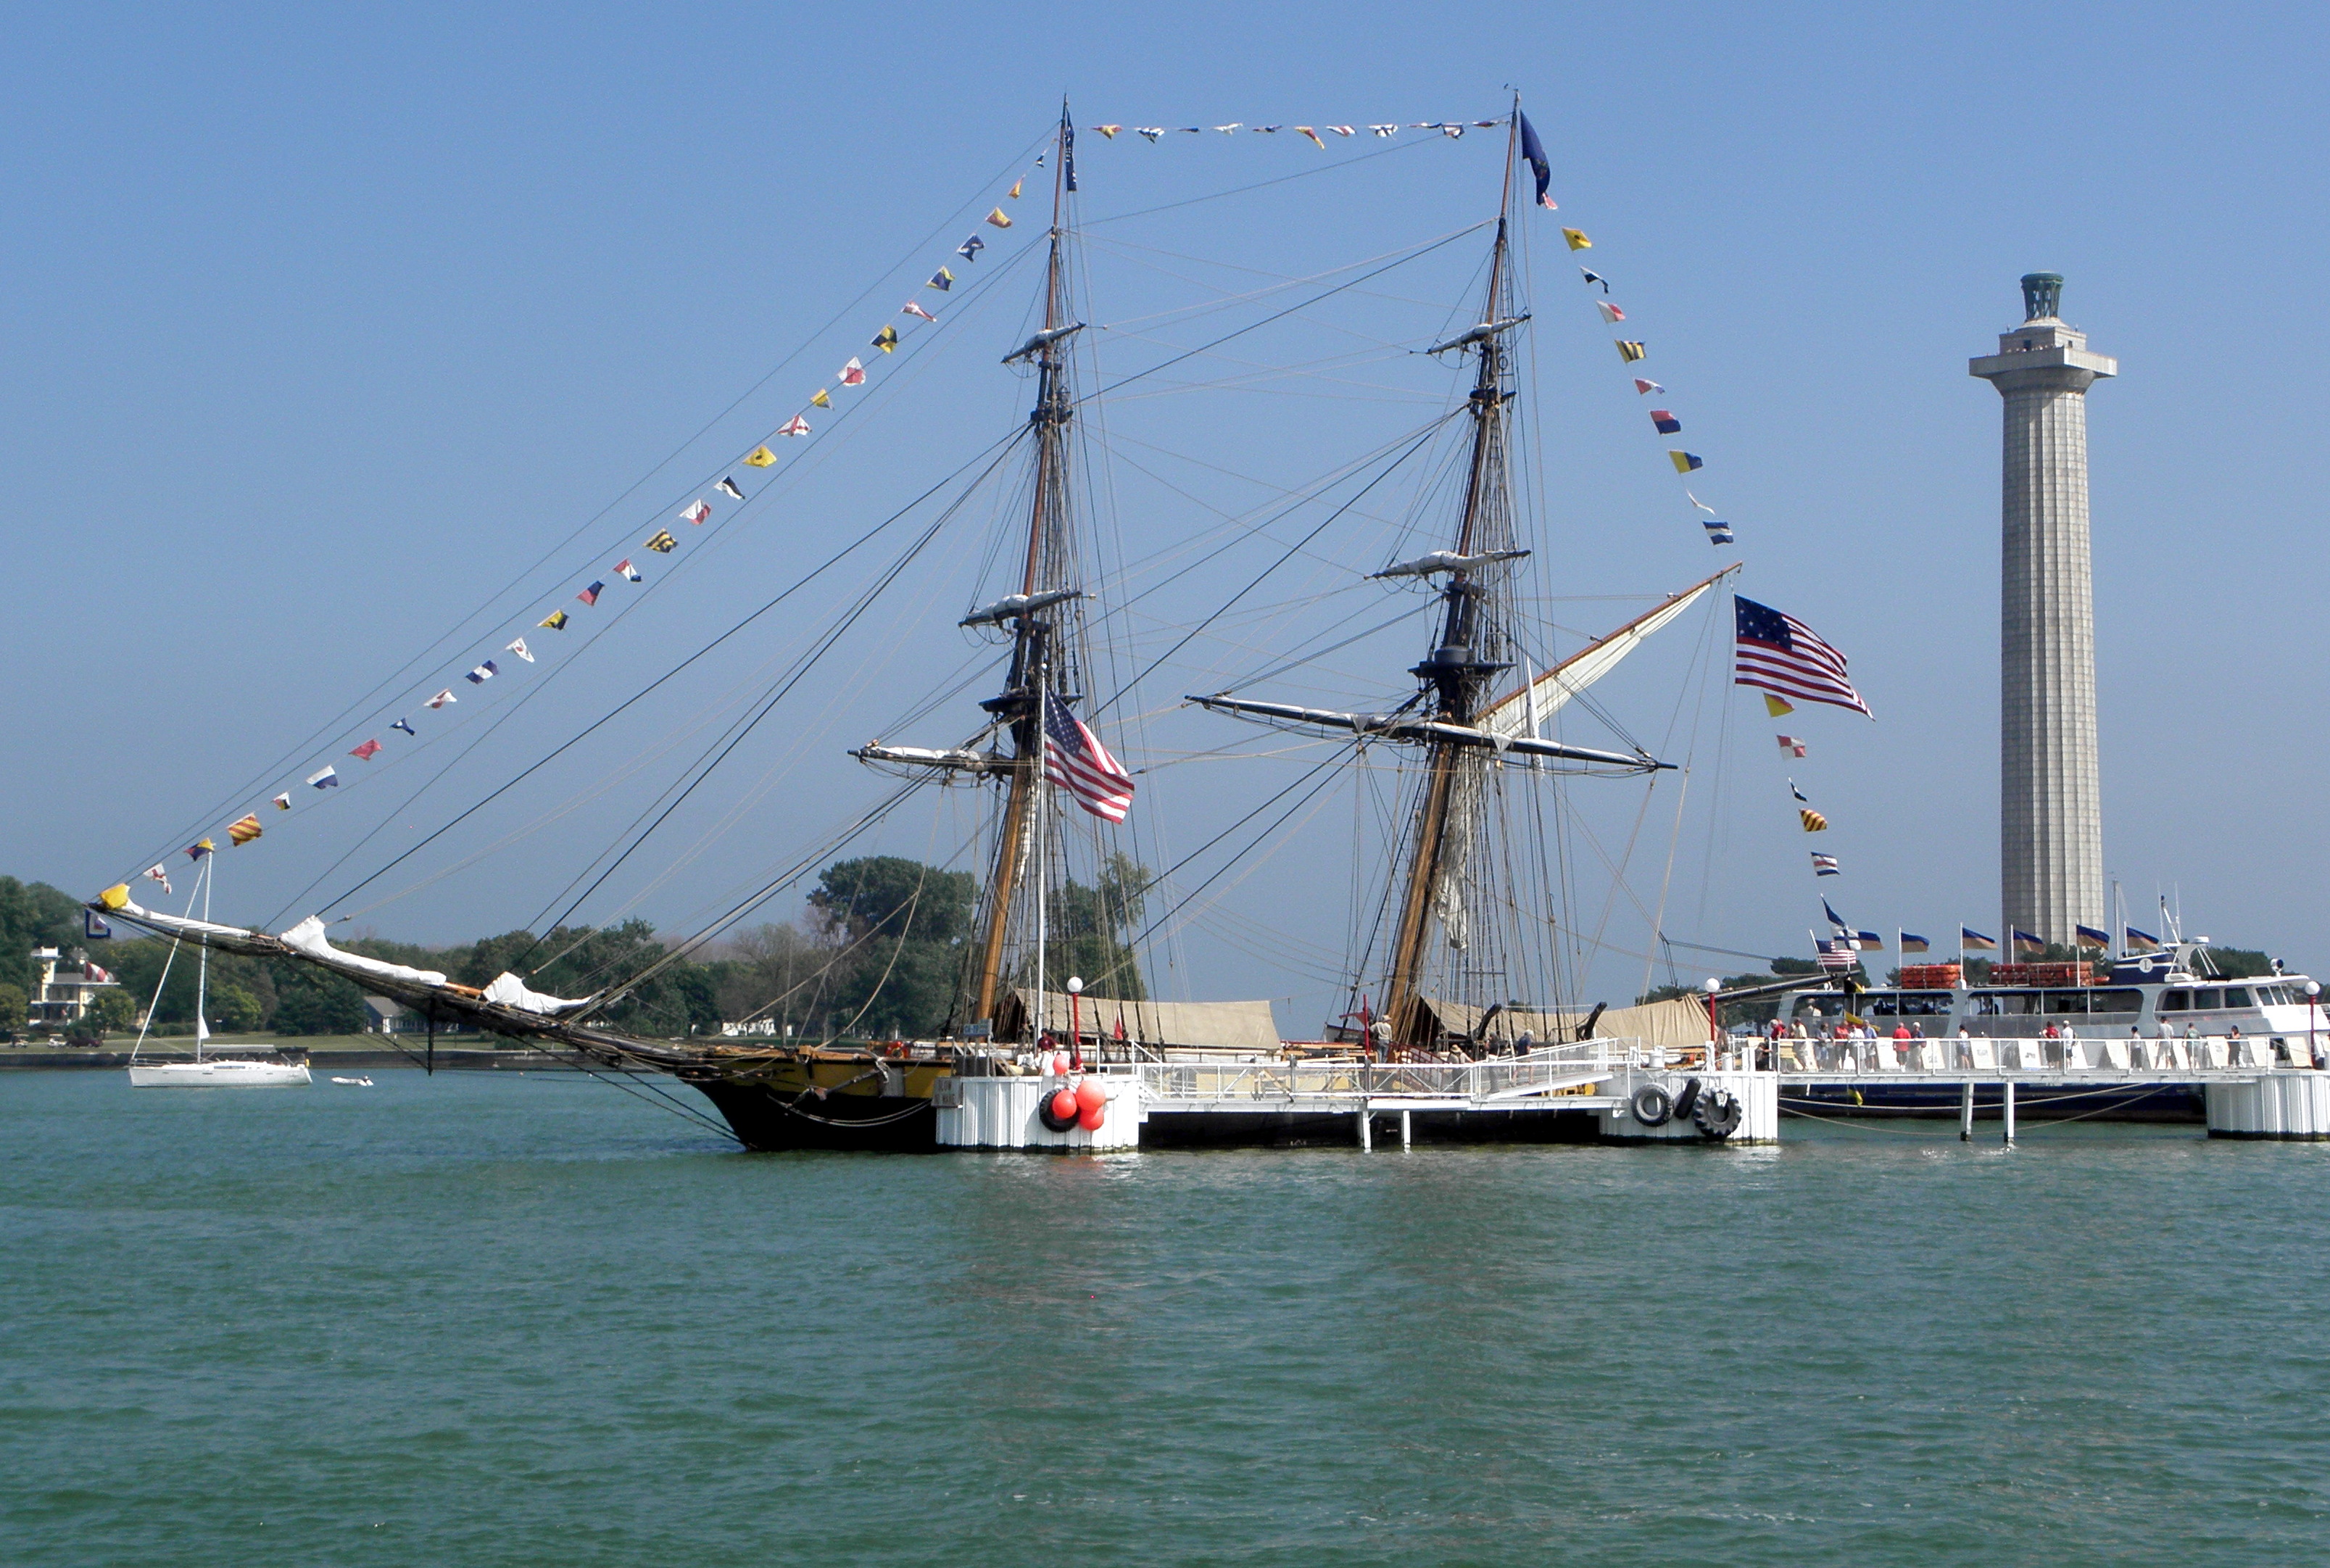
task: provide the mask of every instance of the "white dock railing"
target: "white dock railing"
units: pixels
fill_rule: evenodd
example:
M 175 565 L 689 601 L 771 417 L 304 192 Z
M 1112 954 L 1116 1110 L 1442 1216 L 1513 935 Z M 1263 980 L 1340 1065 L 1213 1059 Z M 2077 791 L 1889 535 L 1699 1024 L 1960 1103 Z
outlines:
M 1183 1109 L 1204 1105 L 1260 1107 L 1272 1104 L 1338 1104 L 1350 1108 L 1362 1101 L 1381 1102 L 1388 1110 L 1407 1100 L 1484 1104 L 1580 1092 L 1627 1069 L 1648 1070 L 1662 1065 L 1662 1053 L 1635 1040 L 1595 1040 L 1539 1049 L 1522 1056 L 1454 1062 L 1370 1062 L 1355 1059 L 1297 1060 L 1204 1060 L 1140 1063 L 1144 1101 L 1153 1109 Z

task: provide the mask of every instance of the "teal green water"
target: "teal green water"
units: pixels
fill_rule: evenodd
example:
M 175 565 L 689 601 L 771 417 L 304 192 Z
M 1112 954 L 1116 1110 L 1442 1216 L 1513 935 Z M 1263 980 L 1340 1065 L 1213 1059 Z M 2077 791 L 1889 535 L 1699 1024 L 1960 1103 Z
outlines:
M 2211 1143 L 2184 1129 L 2039 1129 L 2020 1149 L 1790 1124 L 1780 1149 L 1482 1149 L 1128 1157 L 748 1157 L 589 1080 L 388 1072 L 371 1091 L 131 1091 L 118 1073 L 0 1076 L 0 1561 L 11 1564 L 602 1564 L 1164 1563 L 2292 1563 L 2330 1549 L 2330 1360 L 2324 1352 L 2330 1148 Z

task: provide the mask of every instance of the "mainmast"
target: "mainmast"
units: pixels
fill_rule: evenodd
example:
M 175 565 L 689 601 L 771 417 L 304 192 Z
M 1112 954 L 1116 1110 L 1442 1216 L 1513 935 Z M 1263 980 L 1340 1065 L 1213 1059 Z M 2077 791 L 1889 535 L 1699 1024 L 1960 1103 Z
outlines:
M 1669 767 L 1637 748 L 1631 753 L 1578 746 L 1537 734 L 1539 696 L 1558 707 L 1708 584 L 1621 629 L 1596 656 L 1556 681 L 1552 670 L 1493 700 L 1491 683 L 1515 664 L 1514 562 L 1531 553 L 1519 543 L 1510 471 L 1513 359 L 1506 335 L 1527 322 L 1510 250 L 1511 198 L 1520 137 L 1518 99 L 1509 119 L 1504 178 L 1486 296 L 1479 324 L 1427 351 L 1435 354 L 1461 349 L 1473 356 L 1468 478 L 1452 545 L 1382 569 L 1377 578 L 1419 578 L 1441 583 L 1437 642 L 1411 673 L 1420 689 L 1389 713 L 1348 713 L 1217 694 L 1189 698 L 1205 707 L 1268 724 L 1417 745 L 1424 766 L 1416 808 L 1394 863 L 1389 909 L 1396 914 L 1383 980 L 1381 1019 L 1400 1045 L 1428 1044 L 1435 1025 L 1422 1002 L 1435 934 L 1459 953 L 1457 989 L 1478 989 L 1490 981 L 1511 987 L 1517 977 L 1482 951 L 1481 930 L 1517 907 L 1485 887 L 1509 873 L 1492 845 L 1492 774 L 1509 756 L 1539 770 L 1550 760 L 1581 765 L 1566 771 L 1650 772 Z
M 1478 748 L 1436 738 L 1426 743 L 1425 784 L 1409 839 L 1384 1009 L 1397 1041 L 1410 1043 L 1425 1032 L 1417 1015 L 1418 980 L 1435 910 L 1446 910 L 1462 848 L 1451 852 L 1450 821 L 1474 802 L 1488 760 Z M 1503 331 L 1515 324 L 1509 265 L 1509 222 L 1519 117 L 1517 107 L 1511 117 L 1498 224 L 1482 326 L 1471 335 L 1477 363 L 1469 409 L 1474 422 L 1467 488 L 1454 543 L 1454 556 L 1465 560 L 1514 550 L 1508 462 L 1508 364 Z M 1511 574 L 1500 560 L 1448 573 L 1438 646 L 1411 673 L 1430 685 L 1429 704 L 1442 722 L 1469 727 L 1475 723 L 1492 677 L 1512 666 L 1505 658 L 1504 583 Z
M 1043 762 L 1042 707 L 1075 652 L 1057 637 L 1056 608 L 1073 599 L 1068 519 L 1068 437 L 1075 405 L 1069 383 L 1067 341 L 1076 328 L 1070 313 L 1070 279 L 1064 258 L 1066 197 L 1073 188 L 1073 129 L 1065 99 L 1056 143 L 1054 209 L 1049 238 L 1043 329 L 1009 359 L 1033 358 L 1037 367 L 1037 396 L 1030 417 L 1035 443 L 1035 472 L 1020 592 L 1028 608 L 1012 617 L 1013 649 L 1006 691 L 981 704 L 1007 727 L 1010 737 L 1008 794 L 982 912 L 971 1021 L 993 1023 L 1003 982 L 1008 933 L 1023 873 L 1039 843 Z

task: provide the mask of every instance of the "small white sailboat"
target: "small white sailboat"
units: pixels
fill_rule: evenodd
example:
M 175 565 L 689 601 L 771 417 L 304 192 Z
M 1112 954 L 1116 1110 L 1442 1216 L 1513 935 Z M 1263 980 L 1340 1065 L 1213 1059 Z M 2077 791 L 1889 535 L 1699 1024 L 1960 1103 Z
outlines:
M 128 1070 L 132 1087 L 275 1087 L 305 1086 L 311 1082 L 309 1069 L 304 1063 L 235 1058 L 211 1058 L 207 1054 L 206 993 L 208 945 L 201 946 L 194 1013 L 195 1058 L 193 1062 L 138 1062 L 137 1055 L 144 1044 L 154 1011 L 157 1007 L 180 944 L 174 942 L 136 1043 Z M 203 902 L 204 921 L 209 918 L 210 874 L 214 856 L 206 839 L 200 846 L 198 881 L 188 900 L 189 917 L 196 896 Z

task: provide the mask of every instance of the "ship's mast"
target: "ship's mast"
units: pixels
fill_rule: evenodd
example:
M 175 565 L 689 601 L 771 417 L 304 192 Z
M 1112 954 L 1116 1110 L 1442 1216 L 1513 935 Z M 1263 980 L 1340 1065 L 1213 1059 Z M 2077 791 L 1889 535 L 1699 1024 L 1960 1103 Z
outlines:
M 1435 911 L 1451 871 L 1449 829 L 1455 797 L 1467 787 L 1476 789 L 1487 761 L 1477 749 L 1439 739 L 1426 748 L 1425 787 L 1407 849 L 1404 880 L 1383 1015 L 1398 1042 L 1415 1043 L 1427 1032 L 1420 1015 L 1418 987 Z M 1474 426 L 1466 495 L 1454 547 L 1460 557 L 1513 545 L 1508 474 L 1508 361 L 1500 330 L 1486 330 L 1477 336 L 1476 372 L 1470 403 Z M 1411 673 L 1431 685 L 1431 701 L 1443 722 L 1469 726 L 1474 723 L 1492 676 L 1511 665 L 1501 660 L 1502 629 L 1486 611 L 1491 587 L 1467 571 L 1453 572 L 1444 591 L 1439 646 Z M 1498 227 L 1482 322 L 1492 325 L 1511 320 L 1509 241 L 1510 208 L 1519 132 L 1518 101 L 1511 116 Z
M 1064 649 L 1057 644 L 1055 612 L 1039 611 L 1018 615 L 1006 692 L 982 704 L 1007 723 L 1012 743 L 1007 798 L 983 911 L 971 1019 L 993 1022 L 1003 984 L 1010 917 L 1023 873 L 1038 855 L 1042 822 L 1043 708 L 1056 682 Z M 1067 445 L 1075 402 L 1067 377 L 1070 279 L 1064 255 L 1066 208 L 1073 155 L 1073 129 L 1065 99 L 1055 148 L 1055 192 L 1046 286 L 1044 326 L 1037 340 L 1037 395 L 1031 417 L 1036 449 L 1036 466 L 1020 592 L 1029 596 L 1067 589 L 1070 566 Z M 1042 934 L 1036 938 L 1040 966 Z

